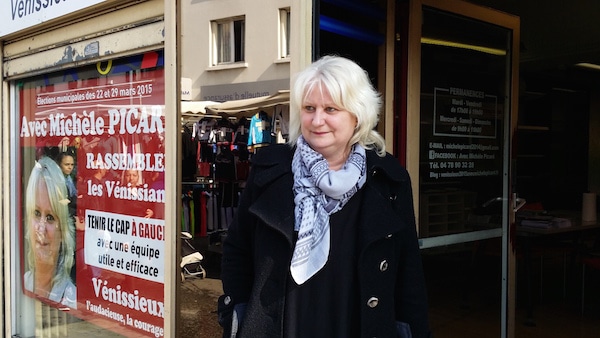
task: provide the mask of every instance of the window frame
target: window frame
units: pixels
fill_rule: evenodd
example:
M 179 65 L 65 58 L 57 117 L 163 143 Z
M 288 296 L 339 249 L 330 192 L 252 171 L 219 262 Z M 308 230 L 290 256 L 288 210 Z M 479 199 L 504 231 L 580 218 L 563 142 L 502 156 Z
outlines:
M 286 60 L 290 58 L 291 48 L 290 38 L 291 36 L 291 11 L 289 7 L 284 8 L 279 8 L 279 28 L 278 32 L 279 34 L 278 59 L 282 60 Z
M 211 56 L 210 65 L 213 67 L 230 65 L 245 62 L 245 16 L 236 16 L 228 18 L 216 20 L 212 20 L 210 23 L 211 27 Z M 228 55 L 224 56 L 224 40 L 221 34 L 223 28 L 227 28 L 229 30 L 226 44 L 229 50 Z

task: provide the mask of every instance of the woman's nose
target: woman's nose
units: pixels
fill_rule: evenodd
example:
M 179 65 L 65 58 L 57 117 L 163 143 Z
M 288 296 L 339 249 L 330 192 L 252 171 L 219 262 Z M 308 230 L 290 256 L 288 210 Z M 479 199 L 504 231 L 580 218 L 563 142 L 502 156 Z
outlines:
M 319 125 L 323 124 L 325 115 L 323 111 L 319 109 L 317 109 L 313 115 L 313 117 L 312 121 L 313 125 Z
M 35 230 L 38 232 L 43 232 L 46 230 L 47 226 L 47 221 L 44 219 L 39 219 L 35 221 Z

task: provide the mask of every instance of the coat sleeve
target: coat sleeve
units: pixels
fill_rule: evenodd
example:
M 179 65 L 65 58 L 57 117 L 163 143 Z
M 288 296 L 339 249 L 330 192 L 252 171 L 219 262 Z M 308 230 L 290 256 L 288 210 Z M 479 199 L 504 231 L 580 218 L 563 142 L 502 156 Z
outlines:
M 267 234 L 276 234 L 277 238 L 281 237 L 281 232 L 266 231 L 266 224 L 287 223 L 288 211 L 293 209 L 291 162 L 293 152 L 289 146 L 284 144 L 266 147 L 253 156 L 251 169 L 235 215 L 227 231 L 227 236 L 223 242 L 223 253 L 221 265 L 221 277 L 224 293 L 218 306 L 219 320 L 226 334 L 231 328 L 231 334 L 235 334 L 236 324 L 242 329 L 245 321 L 248 328 L 252 316 L 256 317 L 256 308 L 251 308 L 252 304 L 256 305 L 256 298 L 268 292 L 263 283 L 273 276 L 264 269 L 274 269 L 264 265 L 271 261 L 265 256 L 265 242 L 270 243 L 266 251 L 270 254 L 277 252 L 279 260 L 281 255 L 270 241 Z M 285 241 L 278 241 L 282 246 L 289 247 L 289 238 Z M 286 269 L 278 269 L 283 274 Z M 285 192 L 278 189 L 290 189 Z M 244 310 L 247 303 L 248 311 Z
M 219 299 L 218 306 L 218 314 L 219 324 L 224 328 L 224 336 L 231 336 L 232 322 L 242 323 L 243 318 L 235 318 L 233 310 L 243 308 L 248 301 L 252 287 L 254 274 L 253 261 L 253 251 L 254 233 L 253 229 L 256 223 L 255 216 L 249 213 L 249 208 L 257 189 L 254 183 L 255 170 L 251 170 L 244 190 L 240 199 L 237 211 L 227 231 L 227 235 L 223 243 L 223 252 L 221 266 L 221 277 L 224 293 Z

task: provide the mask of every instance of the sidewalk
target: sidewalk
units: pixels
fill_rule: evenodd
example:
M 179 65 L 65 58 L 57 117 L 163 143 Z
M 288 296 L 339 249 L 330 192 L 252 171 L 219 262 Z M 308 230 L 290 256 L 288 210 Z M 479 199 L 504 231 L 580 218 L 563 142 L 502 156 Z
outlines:
M 222 336 L 222 330 L 217 321 L 217 299 L 222 293 L 221 281 L 219 279 L 209 278 L 199 279 L 194 278 L 183 281 L 181 287 L 181 331 L 181 338 L 216 338 Z

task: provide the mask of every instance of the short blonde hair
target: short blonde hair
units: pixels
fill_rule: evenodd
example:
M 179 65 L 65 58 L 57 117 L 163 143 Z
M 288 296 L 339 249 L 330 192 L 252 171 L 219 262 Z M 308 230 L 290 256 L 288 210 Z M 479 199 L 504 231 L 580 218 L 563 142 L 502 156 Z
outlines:
M 312 90 L 318 89 L 326 89 L 337 106 L 346 110 L 355 116 L 358 122 L 354 134 L 350 140 L 350 144 L 358 143 L 366 149 L 375 149 L 379 156 L 385 156 L 385 139 L 374 129 L 378 122 L 382 104 L 381 96 L 374 88 L 369 79 L 367 72 L 356 63 L 346 58 L 335 56 L 325 56 L 294 76 L 290 94 L 290 119 L 289 144 L 294 146 L 301 133 L 301 118 L 300 114 L 303 103 Z

